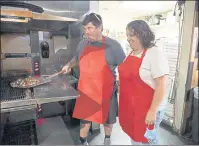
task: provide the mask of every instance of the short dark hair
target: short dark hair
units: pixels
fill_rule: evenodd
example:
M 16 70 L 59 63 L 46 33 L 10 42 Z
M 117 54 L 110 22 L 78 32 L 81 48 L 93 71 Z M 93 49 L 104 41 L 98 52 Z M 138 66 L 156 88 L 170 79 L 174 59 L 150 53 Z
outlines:
M 137 36 L 140 40 L 143 47 L 146 48 L 150 48 L 154 46 L 155 46 L 154 39 L 155 41 L 155 36 L 154 34 L 147 23 L 145 21 L 141 20 L 136 20 L 134 21 L 130 21 L 132 22 L 128 23 L 126 29 L 129 29 L 127 30 L 131 31 L 132 34 Z
M 101 16 L 95 13 L 91 13 L 87 15 L 86 15 L 83 21 L 82 20 L 82 25 L 86 25 L 91 22 L 92 22 L 93 25 L 97 27 L 102 26 L 102 20 Z

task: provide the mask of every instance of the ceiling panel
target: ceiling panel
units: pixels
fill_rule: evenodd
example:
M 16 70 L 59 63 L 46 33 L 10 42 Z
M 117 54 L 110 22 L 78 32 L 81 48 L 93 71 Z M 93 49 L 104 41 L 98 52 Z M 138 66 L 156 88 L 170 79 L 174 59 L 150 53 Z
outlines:
M 152 14 L 159 13 L 174 9 L 176 2 L 177 1 L 100 1 L 100 13 L 104 15 L 108 14 L 115 15 L 119 15 L 117 14 L 124 15 L 132 15 L 132 18 L 139 17 Z

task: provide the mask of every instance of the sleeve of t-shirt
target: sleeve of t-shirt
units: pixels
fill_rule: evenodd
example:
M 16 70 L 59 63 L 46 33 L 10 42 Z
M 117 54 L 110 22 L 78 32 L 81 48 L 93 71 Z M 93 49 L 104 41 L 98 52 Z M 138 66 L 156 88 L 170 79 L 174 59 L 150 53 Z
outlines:
M 114 64 L 117 66 L 121 64 L 125 58 L 126 57 L 123 49 L 119 43 L 120 42 L 114 41 L 111 48 L 112 48 L 112 52 L 114 57 Z
M 168 60 L 166 56 L 163 51 L 163 50 L 156 48 L 151 48 L 155 50 L 152 52 L 151 53 L 150 65 L 151 67 L 151 72 L 153 79 L 166 75 L 170 74 L 169 73 L 169 67 Z
M 76 56 L 75 54 L 76 61 L 80 62 L 79 61 L 79 59 L 82 52 L 84 48 L 85 44 L 85 40 L 81 40 L 83 41 L 80 41 L 77 47 Z

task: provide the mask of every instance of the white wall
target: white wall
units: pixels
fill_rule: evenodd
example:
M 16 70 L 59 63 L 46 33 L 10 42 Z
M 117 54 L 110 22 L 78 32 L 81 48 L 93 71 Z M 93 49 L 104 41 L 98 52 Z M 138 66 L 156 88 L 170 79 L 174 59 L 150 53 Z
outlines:
M 89 11 L 95 12 L 98 13 L 99 11 L 99 1 L 90 1 L 89 4 Z
M 112 12 L 104 11 L 100 13 L 103 19 L 103 23 L 105 28 L 112 30 L 121 31 L 125 31 L 125 30 L 127 23 L 131 21 L 132 19 L 131 15 L 130 14 L 126 14 L 121 12 L 121 13 L 116 15 L 116 13 Z

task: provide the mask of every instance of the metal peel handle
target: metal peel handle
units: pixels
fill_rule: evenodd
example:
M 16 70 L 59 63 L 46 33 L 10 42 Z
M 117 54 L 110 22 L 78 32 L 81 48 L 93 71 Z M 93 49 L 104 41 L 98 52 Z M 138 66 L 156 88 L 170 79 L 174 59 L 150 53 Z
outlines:
M 46 78 L 47 79 L 51 79 L 51 78 L 59 75 L 63 73 L 64 73 L 63 69 L 62 71 L 60 71 Z

